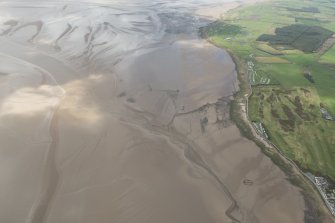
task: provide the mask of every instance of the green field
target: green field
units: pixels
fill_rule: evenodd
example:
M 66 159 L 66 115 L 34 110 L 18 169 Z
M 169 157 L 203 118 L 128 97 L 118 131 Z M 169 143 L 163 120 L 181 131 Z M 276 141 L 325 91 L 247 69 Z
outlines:
M 334 64 L 335 58 L 335 46 L 332 47 L 332 48 L 328 50 L 325 54 L 321 56 L 320 62 L 325 63 Z
M 305 52 L 314 52 L 318 50 L 324 43 L 328 39 L 332 37 L 334 33 L 331 31 L 320 26 L 313 26 L 302 24 L 295 24 L 287 26 L 275 28 L 275 35 L 269 34 L 263 34 L 258 37 L 257 41 L 269 42 L 272 45 L 276 47 L 287 46 Z
M 302 168 L 306 170 L 312 169 L 317 173 L 321 173 L 332 177 L 335 172 L 335 166 L 333 162 L 335 159 L 335 152 L 334 148 L 335 140 L 335 136 L 334 132 L 335 126 L 335 122 L 330 122 L 323 119 L 320 115 L 320 100 L 313 88 L 290 88 L 290 90 L 285 90 L 280 87 L 254 87 L 253 91 L 253 95 L 249 101 L 250 117 L 254 122 L 260 122 L 264 124 L 269 132 L 270 140 L 281 149 L 290 157 L 299 163 Z
M 263 123 L 268 131 L 273 143 L 301 167 L 306 170 L 335 180 L 335 121 L 326 121 L 322 116 L 320 109 L 325 108 L 330 114 L 335 115 L 335 45 L 323 52 L 317 52 L 326 40 L 330 38 L 335 31 L 335 9 L 333 0 L 314 0 L 304 1 L 302 5 L 300 0 L 274 0 L 244 7 L 230 11 L 223 21 L 216 22 L 200 30 L 202 35 L 218 46 L 227 49 L 247 64 L 251 64 L 248 69 L 249 80 L 253 87 L 253 94 L 250 98 L 249 109 L 249 116 L 254 121 Z

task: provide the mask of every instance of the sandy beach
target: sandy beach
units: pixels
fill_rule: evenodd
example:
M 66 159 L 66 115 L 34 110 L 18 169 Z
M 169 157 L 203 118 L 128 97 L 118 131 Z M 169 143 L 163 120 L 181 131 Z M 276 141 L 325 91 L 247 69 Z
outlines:
M 197 32 L 199 27 L 239 4 L 218 2 L 217 13 L 200 12 L 202 5 L 208 7 L 208 2 L 194 1 L 89 1 L 47 1 L 4 2 L 0 6 L 0 60 L 0 137 L 2 144 L 0 151 L 0 222 L 49 223 L 111 223 L 168 223 L 212 223 L 234 222 L 253 223 L 295 223 L 304 222 L 306 206 L 299 190 L 288 182 L 284 173 L 267 158 L 254 143 L 241 137 L 237 127 L 229 120 L 229 102 L 238 88 L 237 75 L 233 61 L 227 53 L 199 38 Z

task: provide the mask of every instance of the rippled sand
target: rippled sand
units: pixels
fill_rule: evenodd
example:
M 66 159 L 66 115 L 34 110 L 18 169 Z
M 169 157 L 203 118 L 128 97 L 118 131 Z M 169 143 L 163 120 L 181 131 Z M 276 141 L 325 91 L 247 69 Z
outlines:
M 251 142 L 241 137 L 238 130 L 229 119 L 229 101 L 238 88 L 234 63 L 226 52 L 198 39 L 197 28 L 211 21 L 194 14 L 206 2 L 132 1 L 61 1 L 3 2 L 0 6 L 0 43 L 0 141 L 0 222 L 50 223 L 133 222 L 140 223 L 195 222 L 298 223 L 304 221 L 305 204 L 299 190 L 288 182 L 284 174 Z

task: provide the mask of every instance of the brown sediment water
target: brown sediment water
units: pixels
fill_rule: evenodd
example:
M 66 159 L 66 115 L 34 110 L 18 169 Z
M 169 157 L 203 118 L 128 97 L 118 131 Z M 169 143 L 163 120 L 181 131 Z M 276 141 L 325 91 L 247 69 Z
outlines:
M 238 89 L 237 76 L 234 63 L 226 52 L 211 45 L 197 36 L 198 27 L 210 22 L 207 17 L 199 17 L 198 9 L 209 5 L 207 1 L 86 1 L 68 1 L 21 1 L 4 2 L 0 7 L 0 21 L 2 30 L 7 30 L 0 40 L 0 85 L 0 137 L 2 144 L 0 151 L 0 222 L 53 223 L 72 223 L 111 222 L 115 223 L 184 222 L 244 222 L 248 223 L 269 222 L 304 222 L 305 203 L 299 189 L 289 184 L 284 173 L 251 142 L 243 138 L 236 127 L 229 119 L 229 101 Z

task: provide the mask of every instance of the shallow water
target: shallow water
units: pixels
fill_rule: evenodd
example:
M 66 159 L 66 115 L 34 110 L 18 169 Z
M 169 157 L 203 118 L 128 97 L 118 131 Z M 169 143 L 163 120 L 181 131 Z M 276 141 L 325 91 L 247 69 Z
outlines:
M 0 138 L 2 145 L 0 152 L 0 222 L 52 223 L 119 222 L 162 222 L 289 222 L 303 222 L 305 205 L 299 190 L 288 183 L 284 174 L 251 142 L 241 137 L 237 129 L 229 119 L 229 101 L 238 89 L 237 76 L 233 62 L 227 53 L 198 38 L 197 28 L 211 21 L 207 18 L 196 15 L 197 10 L 209 5 L 218 4 L 222 7 L 222 1 L 131 1 L 1 1 L 0 6 L 0 65 Z

